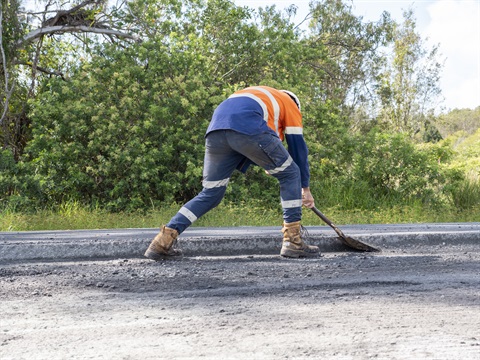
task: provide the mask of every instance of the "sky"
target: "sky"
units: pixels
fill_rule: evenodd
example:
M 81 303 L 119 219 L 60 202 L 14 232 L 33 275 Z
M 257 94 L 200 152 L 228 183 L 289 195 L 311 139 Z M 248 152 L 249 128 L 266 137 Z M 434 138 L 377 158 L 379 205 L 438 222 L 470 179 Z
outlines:
M 480 0 L 345 0 L 352 5 L 352 10 L 355 16 L 362 16 L 365 21 L 378 21 L 383 11 L 389 12 L 393 19 L 398 22 L 402 22 L 404 10 L 411 8 L 416 19 L 417 30 L 425 42 L 425 46 L 429 49 L 438 44 L 440 53 L 439 60 L 444 59 L 444 64 L 440 86 L 442 90 L 444 112 L 454 109 L 468 108 L 473 109 L 480 106 Z M 254 8 L 276 5 L 277 9 L 284 9 L 293 4 L 297 6 L 297 14 L 294 20 L 295 23 L 300 23 L 308 13 L 310 1 L 288 0 L 233 0 L 236 5 Z

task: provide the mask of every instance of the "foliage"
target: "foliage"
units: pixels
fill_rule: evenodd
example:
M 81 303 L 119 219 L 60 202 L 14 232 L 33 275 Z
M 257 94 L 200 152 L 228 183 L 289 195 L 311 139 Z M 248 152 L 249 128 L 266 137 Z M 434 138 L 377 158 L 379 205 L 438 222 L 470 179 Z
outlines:
M 16 0 L 2 0 L 0 4 L 0 51 L 1 55 L 0 60 L 0 88 L 2 89 L 0 95 L 0 140 L 2 144 L 2 148 L 9 147 L 17 159 L 17 148 L 16 144 L 27 142 L 21 131 L 15 131 L 18 125 L 26 123 L 23 109 L 26 105 L 18 100 L 18 96 L 25 93 L 24 88 L 16 84 L 19 77 L 15 70 L 14 64 L 14 60 L 17 56 L 15 45 L 22 35 L 24 30 L 25 25 L 21 23 L 18 14 L 20 6 L 20 2 Z
M 2 0 L 0 10 L 2 17 L 0 28 L 1 32 L 0 48 L 2 55 L 0 62 L 2 66 L 0 84 L 4 93 L 1 98 L 0 138 L 3 148 L 12 149 L 16 162 L 20 159 L 26 145 L 31 138 L 28 100 L 35 98 L 37 87 L 42 81 L 47 81 L 53 76 L 59 77 L 65 80 L 72 65 L 83 59 L 76 57 L 80 54 L 86 54 L 93 39 L 98 40 L 95 35 L 89 36 L 84 34 L 93 33 L 107 34 L 112 39 L 118 38 L 137 39 L 136 37 L 116 29 L 115 12 L 105 13 L 105 0 L 87 0 L 73 3 L 54 0 L 44 0 L 35 3 L 39 7 L 44 6 L 43 10 L 28 12 L 21 6 L 22 0 Z M 68 34 L 82 33 L 84 35 L 68 36 Z M 70 9 L 65 8 L 72 5 Z
M 168 62 L 161 56 L 167 52 L 163 44 L 145 43 L 122 53 L 112 51 L 108 60 L 102 57 L 94 57 L 91 63 L 83 65 L 67 84 L 59 80 L 49 82 L 33 107 L 31 115 L 34 120 L 33 137 L 27 149 L 27 160 L 41 181 L 41 186 L 49 201 L 60 202 L 66 196 L 71 199 L 87 201 L 100 201 L 108 208 L 114 210 L 149 206 L 152 201 L 161 200 L 169 202 L 186 199 L 199 189 L 203 146 L 203 135 L 207 120 L 212 111 L 211 92 L 216 89 L 203 84 L 209 78 L 196 76 L 204 72 L 184 54 L 176 50 L 167 59 L 177 66 L 165 66 Z
M 259 45 L 257 53 L 266 59 L 274 43 L 279 54 L 278 58 L 272 57 L 267 62 L 259 61 L 257 71 L 251 62 L 249 72 L 241 71 L 244 84 L 260 82 L 288 86 L 284 78 L 287 67 L 282 62 L 295 37 L 292 27 L 279 25 L 286 21 L 271 10 L 262 13 L 262 31 L 252 31 L 247 12 L 239 10 L 226 1 L 214 15 L 209 7 L 200 27 L 187 27 L 184 22 L 148 32 L 154 37 L 120 52 L 115 46 L 101 46 L 91 60 L 73 72 L 69 82 L 53 79 L 45 82 L 36 101 L 32 102 L 33 137 L 26 150 L 25 160 L 38 181 L 48 203 L 69 200 L 100 203 L 112 210 L 143 208 L 156 201 L 171 202 L 188 200 L 200 190 L 203 154 L 203 136 L 214 107 L 238 86 L 235 49 L 239 58 L 248 58 L 247 49 L 236 47 L 241 41 L 237 37 L 233 43 L 232 32 L 226 30 L 236 26 Z M 278 192 L 269 180 L 257 169 L 251 172 L 227 193 L 227 200 L 254 195 L 278 204 Z M 219 29 L 218 19 L 212 15 L 219 16 L 225 24 Z M 263 192 L 264 187 L 271 189 L 271 195 Z M 153 11 L 154 3 L 148 3 L 149 11 Z M 234 70 L 225 75 L 228 67 Z M 218 14 L 221 7 L 226 13 Z M 300 77 L 295 82 L 304 83 Z M 192 31 L 185 34 L 182 29 Z
M 478 172 L 476 173 L 471 172 L 464 180 L 460 182 L 454 187 L 452 187 L 451 192 L 452 200 L 455 208 L 465 210 L 478 208 L 480 205 L 480 177 Z
M 455 109 L 447 113 L 441 115 L 435 120 L 436 125 L 443 137 L 446 137 L 455 133 L 459 131 L 464 131 L 467 135 L 473 134 L 476 130 L 480 128 L 480 106 L 475 109 Z
M 405 199 L 417 198 L 426 201 L 435 200 L 438 189 L 447 181 L 436 160 L 439 148 L 419 150 L 404 134 L 389 134 L 372 131 L 364 140 L 359 143 L 353 158 L 352 175 L 354 181 L 365 182 L 370 190 L 377 196 L 393 195 Z
M 480 129 L 477 129 L 477 131 L 470 135 L 464 131 L 459 131 L 451 135 L 444 140 L 444 143 L 449 145 L 455 153 L 453 164 L 451 166 L 461 170 L 466 174 L 471 173 L 480 174 Z
M 166 205 L 159 208 L 152 208 L 145 211 L 117 212 L 113 213 L 99 207 L 85 207 L 77 202 L 67 202 L 51 208 L 39 209 L 34 213 L 27 213 L 10 210 L 0 211 L 0 231 L 28 231 L 53 230 L 98 229 L 127 228 L 157 228 L 169 220 L 178 210 L 179 204 Z M 376 208 L 347 210 L 336 207 L 328 207 L 324 204 L 317 204 L 329 218 L 337 224 L 423 223 L 444 222 L 479 222 L 479 207 L 466 210 L 452 207 L 440 206 L 427 206 L 418 202 L 411 202 L 406 204 L 391 206 L 380 205 Z M 262 204 L 251 199 L 245 202 L 232 204 L 223 203 L 193 224 L 193 226 L 209 227 L 232 226 L 281 226 L 280 211 L 275 207 L 266 207 Z M 313 212 L 305 210 L 302 223 L 307 226 L 325 225 Z
M 458 142 L 455 146 L 455 150 L 458 152 L 458 156 L 464 159 L 480 158 L 480 127 L 475 132 L 469 135 L 469 134 L 465 132 L 461 132 L 457 133 L 462 135 L 463 140 Z
M 26 166 L 24 162 L 17 163 L 11 150 L 10 149 L 0 150 L 0 210 L 8 209 L 12 211 L 31 211 L 42 197 L 36 182 L 31 174 L 26 170 Z
M 415 145 L 406 134 L 391 134 L 374 129 L 367 134 L 344 139 L 339 147 L 336 156 L 321 160 L 318 170 L 319 178 L 313 184 L 314 191 L 318 193 L 320 198 L 328 207 L 339 203 L 343 209 L 365 208 L 369 209 L 388 204 L 392 205 L 414 201 L 437 204 L 447 201 L 448 191 L 463 179 L 461 171 L 447 167 L 454 154 L 448 143 Z
M 454 151 L 459 142 L 441 140 L 436 128 L 450 132 L 457 128 L 440 127 L 450 120 L 437 122 L 427 105 L 435 97 L 439 71 L 436 48 L 427 53 L 416 30 L 412 13 L 407 13 L 403 26 L 393 22 L 386 12 L 377 23 L 368 23 L 352 15 L 350 7 L 340 0 L 312 1 L 312 17 L 308 34 L 301 32 L 291 21 L 294 8 L 282 13 L 274 6 L 255 10 L 236 6 L 230 0 L 131 0 L 118 7 L 99 7 L 101 2 L 89 2 L 87 18 L 140 40 L 132 42 L 89 34 L 66 36 L 55 34 L 25 43 L 18 49 L 4 42 L 6 49 L 14 52 L 17 63 L 9 62 L 10 70 L 18 84 L 8 110 L 10 122 L 2 128 L 3 150 L 0 154 L 0 198 L 7 201 L 10 209 L 34 209 L 73 204 L 115 211 L 146 209 L 185 202 L 201 189 L 204 134 L 215 106 L 237 89 L 258 84 L 290 89 L 301 97 L 305 136 L 309 145 L 312 187 L 315 197 L 328 207 L 375 209 L 380 203 L 394 206 L 404 203 L 458 203 L 477 187 L 465 187 L 465 167 L 452 166 L 452 162 L 461 159 Z M 235 174 L 227 189 L 225 206 L 279 208 L 277 182 L 258 168 L 253 168 L 245 175 Z M 31 33 L 33 24 L 27 20 L 16 24 L 17 40 Z M 465 165 L 477 152 L 474 142 L 462 151 L 467 157 L 462 160 Z M 395 47 L 394 59 L 387 58 L 380 49 L 391 44 Z M 411 139 L 419 130 L 423 137 L 415 136 L 416 142 L 429 141 L 433 144 L 416 144 Z M 371 109 L 376 109 L 379 116 L 372 116 Z
M 16 175 L 17 167 L 12 154 L 10 150 L 0 150 L 0 195 L 8 197 L 14 193 L 14 187 L 12 179 Z
M 365 23 L 361 17 L 356 17 L 352 14 L 351 6 L 340 0 L 325 0 L 312 2 L 312 18 L 310 22 L 311 35 L 304 41 L 307 47 L 323 52 L 325 56 L 318 56 L 307 59 L 305 66 L 310 66 L 319 73 L 324 100 L 333 102 L 337 106 L 350 107 L 368 103 L 373 100 L 370 96 L 368 88 L 375 79 L 383 60 L 383 56 L 379 49 L 389 43 L 392 39 L 392 32 L 394 24 L 387 13 L 383 13 L 381 19 L 376 23 L 371 22 Z
M 390 131 L 398 131 L 408 134 L 412 137 L 425 129 L 428 119 L 428 115 L 432 110 L 432 106 L 436 105 L 435 100 L 440 93 L 439 83 L 442 64 L 438 62 L 438 46 L 434 46 L 429 52 L 424 48 L 423 41 L 417 32 L 413 11 L 409 10 L 404 13 L 404 21 L 402 25 L 397 24 L 394 28 L 394 38 L 392 59 L 385 67 L 384 71 L 378 74 L 378 80 L 377 93 L 380 99 L 381 106 L 377 121 Z
M 471 135 L 464 131 L 459 131 L 451 135 L 444 140 L 444 143 L 451 147 L 454 152 L 454 160 L 449 164 L 449 168 L 465 175 L 453 186 L 449 187 L 449 190 L 453 204 L 460 209 L 471 209 L 480 206 L 480 128 Z
M 23 30 L 22 28 L 23 26 L 18 16 L 19 8 L 20 10 L 21 1 L 17 0 L 1 0 L 0 7 L 2 14 L 2 46 L 5 52 L 5 56 L 8 60 L 12 56 L 13 44 L 21 38 Z

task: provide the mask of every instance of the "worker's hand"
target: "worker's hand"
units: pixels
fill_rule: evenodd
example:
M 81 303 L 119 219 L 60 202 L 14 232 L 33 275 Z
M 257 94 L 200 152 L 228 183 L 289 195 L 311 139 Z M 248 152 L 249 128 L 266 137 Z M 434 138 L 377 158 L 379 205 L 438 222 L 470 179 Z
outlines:
M 314 199 L 310 191 L 310 188 L 303 188 L 302 191 L 302 205 L 308 208 L 313 208 L 315 205 Z

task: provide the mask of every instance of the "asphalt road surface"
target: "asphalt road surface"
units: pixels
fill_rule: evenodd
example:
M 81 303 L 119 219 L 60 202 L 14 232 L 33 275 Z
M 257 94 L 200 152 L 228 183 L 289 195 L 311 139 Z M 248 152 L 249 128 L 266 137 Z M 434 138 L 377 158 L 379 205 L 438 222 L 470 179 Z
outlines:
M 319 359 L 480 359 L 480 244 L 391 248 L 380 253 L 328 252 L 316 259 L 285 259 L 275 255 L 208 256 L 186 257 L 180 260 L 156 262 L 141 258 L 80 260 L 57 262 L 34 261 L 8 262 L 0 265 L 0 359 Z

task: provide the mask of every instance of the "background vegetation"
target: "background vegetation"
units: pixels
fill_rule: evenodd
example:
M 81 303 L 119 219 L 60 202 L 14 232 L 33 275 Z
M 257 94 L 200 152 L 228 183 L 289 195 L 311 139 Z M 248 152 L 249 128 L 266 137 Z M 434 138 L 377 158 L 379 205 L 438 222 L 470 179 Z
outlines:
M 442 66 L 438 47 L 427 48 L 416 30 L 414 13 L 406 10 L 402 24 L 394 22 L 386 12 L 377 22 L 366 22 L 352 14 L 348 1 L 334 0 L 312 1 L 307 30 L 292 23 L 295 6 L 283 11 L 273 7 L 253 9 L 236 6 L 228 0 L 132 0 L 115 3 L 98 0 L 63 2 L 52 0 L 39 1 L 39 11 L 24 12 L 21 0 L 1 0 L 1 58 L 0 83 L 2 90 L 0 138 L 0 229 L 158 226 L 159 219 L 166 222 L 180 204 L 200 192 L 205 130 L 215 107 L 236 89 L 259 84 L 291 89 L 301 98 L 311 166 L 311 186 L 319 208 L 337 218 L 340 222 L 480 221 L 480 109 L 458 109 L 442 114 L 439 82 Z M 278 188 L 274 180 L 255 168 L 245 175 L 235 174 L 220 209 L 200 220 L 198 225 L 273 225 L 279 222 Z M 318 223 L 306 213 L 306 221 Z

